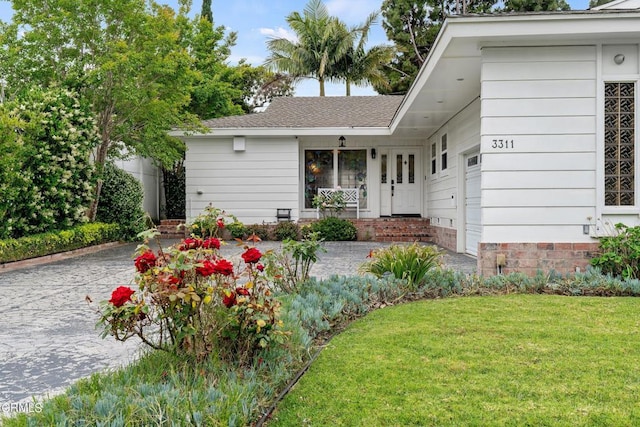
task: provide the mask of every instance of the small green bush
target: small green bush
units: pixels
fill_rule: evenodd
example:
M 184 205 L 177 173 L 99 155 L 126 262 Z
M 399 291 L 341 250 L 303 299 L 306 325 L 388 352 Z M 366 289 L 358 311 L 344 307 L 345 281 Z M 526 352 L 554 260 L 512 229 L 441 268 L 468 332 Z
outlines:
M 275 227 L 273 231 L 274 238 L 279 241 L 290 240 L 298 240 L 300 235 L 300 229 L 297 223 L 286 221 L 284 222 L 279 222 Z
M 270 227 L 266 224 L 255 224 L 246 226 L 246 232 L 247 236 L 256 235 L 262 240 L 271 240 Z
M 116 223 L 120 225 L 125 238 L 134 240 L 135 236 L 146 228 L 145 214 L 143 210 L 143 198 L 144 194 L 142 185 L 135 177 L 111 163 L 107 162 L 104 166 L 102 177 L 103 177 L 103 183 L 97 213 L 97 220 L 101 222 L 110 223 Z
M 601 254 L 591 260 L 591 265 L 600 268 L 603 273 L 609 274 L 627 279 L 636 279 L 640 278 L 640 227 L 629 227 L 620 223 L 615 225 L 616 235 L 604 237 L 600 238 L 600 246 Z
M 118 224 L 90 223 L 85 224 L 63 231 L 36 234 L 15 239 L 0 240 L 0 263 L 10 262 L 58 253 L 77 249 L 108 242 L 119 241 L 121 234 Z
M 386 274 L 391 274 L 397 279 L 406 280 L 409 289 L 414 290 L 422 283 L 427 272 L 442 265 L 442 257 L 443 253 L 435 246 L 425 246 L 414 243 L 410 245 L 393 245 L 387 248 L 383 248 L 372 252 L 370 256 L 371 260 L 365 263 L 360 266 L 360 272 L 371 273 L 378 277 L 382 277 Z
M 231 235 L 232 238 L 237 239 L 243 239 L 245 238 L 247 234 L 247 230 L 246 226 L 242 223 L 238 221 L 227 225 L 227 229 Z
M 357 230 L 354 224 L 348 220 L 334 217 L 327 217 L 311 224 L 309 231 L 319 233 L 320 238 L 326 241 L 349 241 L 356 240 Z

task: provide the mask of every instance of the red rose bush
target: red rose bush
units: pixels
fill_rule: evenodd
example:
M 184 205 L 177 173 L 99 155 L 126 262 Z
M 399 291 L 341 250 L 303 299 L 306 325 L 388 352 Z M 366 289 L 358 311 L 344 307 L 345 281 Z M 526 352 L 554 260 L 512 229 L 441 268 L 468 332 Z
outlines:
M 134 261 L 137 290 L 122 285 L 114 290 L 109 301 L 102 302 L 100 323 L 103 327 L 103 336 L 110 335 L 121 341 L 136 336 L 151 348 L 190 354 L 200 359 L 214 353 L 225 359 L 242 363 L 250 363 L 256 351 L 277 343 L 283 343 L 287 336 L 279 317 L 280 303 L 271 293 L 272 286 L 263 266 L 258 263 L 263 255 L 257 248 L 245 246 L 237 267 L 232 261 L 222 257 L 220 253 L 220 240 L 214 236 L 203 239 L 192 236 L 168 248 L 153 251 L 146 243 L 138 247 Z M 147 239 L 155 237 L 156 232 L 148 232 Z

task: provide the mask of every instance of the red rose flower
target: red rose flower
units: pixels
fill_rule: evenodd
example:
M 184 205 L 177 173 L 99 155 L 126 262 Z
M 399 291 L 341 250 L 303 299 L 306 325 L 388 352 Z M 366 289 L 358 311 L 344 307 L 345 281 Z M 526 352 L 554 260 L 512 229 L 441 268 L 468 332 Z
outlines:
M 217 220 L 217 224 L 218 228 L 223 229 L 225 226 L 225 222 L 224 224 L 223 218 L 222 220 L 221 218 Z
M 219 239 L 215 238 L 207 238 L 203 243 L 203 248 L 208 249 L 220 249 L 220 244 L 221 246 Z
M 223 299 L 223 303 L 227 308 L 231 308 L 232 306 L 236 304 L 236 296 L 234 292 L 232 292 L 228 295 L 225 295 Z
M 128 287 L 124 286 L 120 286 L 113 291 L 109 302 L 115 306 L 115 307 L 119 307 L 123 306 L 126 302 L 131 301 L 131 297 L 135 291 Z
M 264 265 L 263 265 L 259 263 L 256 265 L 256 269 L 261 272 L 264 271 Z
M 246 263 L 257 263 L 260 259 L 262 255 L 262 254 L 257 248 L 253 247 L 251 248 L 250 248 L 244 253 L 240 256 L 243 258 Z
M 239 295 L 247 296 L 249 295 L 249 291 L 247 288 L 241 287 L 237 287 L 236 289 L 236 293 Z
M 179 249 L 183 251 L 191 249 L 196 249 L 201 246 L 202 246 L 203 242 L 202 239 L 192 238 L 188 238 L 184 239 L 182 244 Z
M 156 265 L 156 257 L 152 250 L 148 250 L 136 258 L 134 263 L 136 268 L 140 273 L 144 273 Z
M 221 274 L 227 276 L 232 275 L 234 267 L 232 263 L 224 259 L 219 259 L 214 265 L 214 273 Z
M 212 262 L 208 260 L 204 260 L 201 267 L 196 267 L 196 272 L 202 276 L 206 277 L 211 275 L 215 273 L 215 266 Z

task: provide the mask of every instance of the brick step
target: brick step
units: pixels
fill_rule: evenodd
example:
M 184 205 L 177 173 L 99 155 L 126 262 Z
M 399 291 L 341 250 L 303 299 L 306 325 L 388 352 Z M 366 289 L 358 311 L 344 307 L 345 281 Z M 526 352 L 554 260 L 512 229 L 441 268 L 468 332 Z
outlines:
M 185 238 L 185 228 L 178 228 L 179 225 L 185 223 L 185 219 L 168 219 L 166 220 L 161 220 L 161 221 L 157 228 L 160 233 L 162 237 L 171 238 Z

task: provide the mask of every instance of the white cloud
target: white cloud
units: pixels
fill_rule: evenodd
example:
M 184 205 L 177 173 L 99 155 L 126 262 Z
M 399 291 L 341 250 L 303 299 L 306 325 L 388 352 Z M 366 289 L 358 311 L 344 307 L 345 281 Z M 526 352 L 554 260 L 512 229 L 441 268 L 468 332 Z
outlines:
M 286 29 L 281 27 L 276 28 L 260 28 L 259 31 L 261 34 L 266 36 L 270 38 L 284 38 L 294 42 L 298 40 L 294 33 Z
M 328 0 L 325 3 L 329 12 L 333 16 L 337 16 L 349 24 L 358 24 L 363 22 L 370 13 L 380 11 L 381 4 L 381 0 Z

